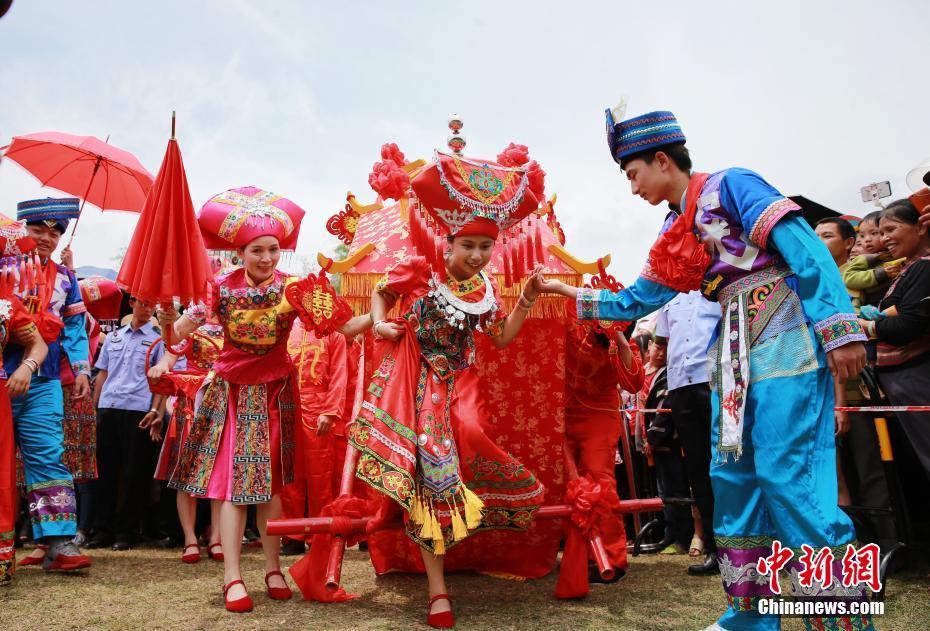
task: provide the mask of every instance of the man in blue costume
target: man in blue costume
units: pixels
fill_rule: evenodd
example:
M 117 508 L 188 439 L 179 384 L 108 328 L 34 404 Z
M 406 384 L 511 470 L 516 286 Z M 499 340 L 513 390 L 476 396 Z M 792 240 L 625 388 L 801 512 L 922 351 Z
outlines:
M 666 202 L 682 214 L 669 217 L 640 277 L 622 292 L 574 288 L 553 280 L 544 280 L 538 289 L 576 298 L 579 318 L 633 321 L 661 307 L 680 292 L 698 289 L 721 306 L 722 318 L 708 355 L 713 410 L 711 476 L 715 502 L 713 525 L 728 609 L 710 629 L 779 629 L 780 617 L 758 613 L 759 600 L 772 596 L 768 576 L 760 575 L 756 564 L 771 554 L 775 539 L 795 553 L 786 568 L 793 579 L 790 592 L 798 597 L 864 601 L 864 586 L 843 587 L 840 579 L 843 554 L 856 535 L 850 519 L 838 508 L 834 445 L 833 374 L 843 380 L 856 376 L 865 364 L 864 337 L 832 257 L 800 215 L 800 208 L 752 171 L 734 167 L 710 175 L 691 172 L 691 161 L 681 128 L 671 112 L 659 111 L 627 120 L 607 110 L 607 134 L 612 157 L 626 173 L 633 192 L 654 205 Z M 830 547 L 834 555 L 832 587 L 800 585 L 798 564 L 803 543 L 817 549 Z M 805 619 L 809 629 L 871 629 L 869 616 Z M 694 235 L 702 240 L 708 259 Z
M 25 222 L 30 235 L 36 242 L 41 265 L 36 271 L 38 288 L 21 297 L 28 311 L 33 314 L 40 332 L 48 345 L 48 354 L 31 381 L 29 391 L 24 395 L 11 399 L 16 439 L 22 455 L 27 497 L 34 538 L 40 545 L 36 552 L 20 564 L 36 564 L 41 561 L 46 570 L 75 570 L 88 567 L 92 561 L 81 553 L 72 541 L 76 533 L 76 501 L 72 476 L 63 462 L 63 395 L 60 380 L 61 362 L 68 361 L 76 377 L 73 397 L 88 397 L 90 372 L 88 339 L 85 327 L 85 309 L 75 275 L 65 267 L 50 260 L 61 236 L 66 230 L 70 219 L 79 216 L 79 200 L 75 198 L 56 199 L 48 198 L 18 203 L 17 219 Z M 11 343 L 4 352 L 4 367 L 8 372 L 20 364 L 23 348 Z

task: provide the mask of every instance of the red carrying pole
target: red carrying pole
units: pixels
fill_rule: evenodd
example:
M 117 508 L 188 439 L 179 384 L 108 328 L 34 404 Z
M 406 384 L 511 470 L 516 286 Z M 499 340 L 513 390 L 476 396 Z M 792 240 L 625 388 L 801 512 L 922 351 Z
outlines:
M 337 591 L 340 587 L 341 571 L 346 545 L 344 537 L 337 535 L 333 537 L 330 549 L 330 553 L 327 565 L 325 586 L 328 591 L 333 592 Z
M 326 573 L 326 579 L 325 586 L 327 590 L 334 592 L 340 588 L 341 571 L 346 545 L 344 537 L 337 534 L 332 539 Z M 349 442 L 346 447 L 346 451 L 340 486 L 339 497 L 351 496 L 356 465 L 359 454 L 357 449 Z M 359 358 L 356 375 L 356 388 L 352 411 L 348 425 L 351 426 L 360 410 L 364 393 L 364 371 L 365 355 L 363 346 Z
M 273 536 L 290 535 L 307 535 L 331 532 L 334 517 L 314 517 L 297 519 L 269 520 L 267 528 L 268 534 Z M 649 498 L 633 500 L 620 500 L 618 506 L 614 509 L 614 513 L 619 515 L 643 512 L 655 512 L 661 510 L 663 506 L 662 498 Z M 534 515 L 536 519 L 562 519 L 570 517 L 573 511 L 572 507 L 566 504 L 542 506 Z M 371 517 L 349 519 L 349 530 L 353 532 L 364 532 Z M 403 525 L 399 520 L 389 525 L 386 529 L 399 529 Z
M 325 534 L 331 532 L 334 519 L 330 517 L 313 517 L 311 518 L 268 520 L 267 525 L 267 533 L 272 536 Z M 349 529 L 353 532 L 364 532 L 370 517 L 351 519 L 349 523 Z

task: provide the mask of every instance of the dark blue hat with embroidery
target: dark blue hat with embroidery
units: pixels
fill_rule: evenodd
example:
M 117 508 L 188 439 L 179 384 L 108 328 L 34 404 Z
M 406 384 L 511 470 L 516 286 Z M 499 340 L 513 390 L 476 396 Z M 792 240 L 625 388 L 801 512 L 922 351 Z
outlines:
M 622 103 L 617 108 L 606 110 L 606 123 L 608 143 L 612 158 L 619 164 L 623 158 L 648 150 L 675 143 L 685 143 L 686 138 L 674 114 L 669 111 L 656 111 L 622 121 L 626 105 Z
M 44 198 L 19 202 L 17 206 L 17 219 L 28 223 L 41 223 L 51 228 L 56 228 L 63 234 L 67 229 L 70 219 L 78 217 L 80 212 L 80 200 L 76 198 Z

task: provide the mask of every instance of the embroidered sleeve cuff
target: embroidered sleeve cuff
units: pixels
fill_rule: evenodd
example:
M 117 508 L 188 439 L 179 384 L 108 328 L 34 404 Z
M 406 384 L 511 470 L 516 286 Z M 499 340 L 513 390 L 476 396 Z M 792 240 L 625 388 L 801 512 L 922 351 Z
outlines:
M 774 202 L 765 208 L 753 224 L 749 236 L 751 241 L 762 248 L 766 247 L 767 239 L 772 229 L 783 216 L 790 212 L 802 210 L 799 205 L 787 198 L 783 198 Z
M 840 313 L 832 316 L 815 324 L 814 328 L 819 342 L 826 352 L 852 342 L 866 342 L 867 338 L 855 314 Z
M 198 304 L 191 307 L 185 311 L 185 315 L 196 325 L 199 327 L 206 323 L 207 317 L 207 307 L 203 304 Z
M 62 309 L 61 314 L 62 318 L 75 315 L 81 314 L 86 312 L 85 304 L 81 301 L 82 302 L 76 302 L 66 306 Z
M 599 319 L 599 309 L 600 289 L 586 288 L 579 288 L 576 301 L 577 317 L 581 320 L 594 320 Z
M 89 377 L 91 373 L 90 365 L 88 361 L 76 361 L 71 363 L 71 369 L 75 375 L 84 375 Z

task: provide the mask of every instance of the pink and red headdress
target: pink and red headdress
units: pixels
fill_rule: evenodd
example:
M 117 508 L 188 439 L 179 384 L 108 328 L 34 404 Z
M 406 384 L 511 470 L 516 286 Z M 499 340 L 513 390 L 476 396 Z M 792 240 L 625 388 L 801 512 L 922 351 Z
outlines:
M 200 210 L 198 220 L 206 247 L 212 250 L 238 250 L 257 238 L 264 236 L 275 236 L 278 240 L 282 250 L 296 250 L 300 224 L 305 213 L 297 204 L 277 194 L 256 187 L 248 186 L 228 190 L 209 199 Z

